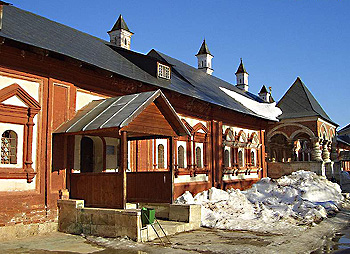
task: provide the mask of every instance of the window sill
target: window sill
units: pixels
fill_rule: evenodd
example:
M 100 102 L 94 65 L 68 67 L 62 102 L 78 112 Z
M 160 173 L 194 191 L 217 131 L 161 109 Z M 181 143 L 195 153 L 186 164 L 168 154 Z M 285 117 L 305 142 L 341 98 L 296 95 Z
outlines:
M 21 172 L 0 172 L 0 179 L 26 179 L 28 183 L 30 183 L 32 182 L 34 177 L 36 176 L 36 172 L 23 172 L 23 169 L 21 169 Z M 12 170 L 13 169 L 9 169 L 8 171 Z

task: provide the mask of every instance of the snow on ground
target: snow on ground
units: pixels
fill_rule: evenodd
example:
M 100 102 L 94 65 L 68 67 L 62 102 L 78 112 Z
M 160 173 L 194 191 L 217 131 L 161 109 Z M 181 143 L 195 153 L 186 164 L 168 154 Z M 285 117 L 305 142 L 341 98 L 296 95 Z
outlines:
M 326 218 L 328 215 L 339 211 L 343 198 L 339 185 L 329 181 L 324 177 L 308 171 L 299 171 L 275 180 L 268 178 L 264 178 L 252 186 L 252 188 L 244 191 L 233 189 L 226 191 L 214 188 L 197 194 L 193 197 L 190 192 L 186 192 L 174 202 L 181 204 L 201 204 L 202 208 L 202 226 L 213 228 L 236 230 L 248 230 L 277 233 L 292 227 L 295 227 L 303 231 L 306 227 L 297 227 L 301 225 L 312 225 Z

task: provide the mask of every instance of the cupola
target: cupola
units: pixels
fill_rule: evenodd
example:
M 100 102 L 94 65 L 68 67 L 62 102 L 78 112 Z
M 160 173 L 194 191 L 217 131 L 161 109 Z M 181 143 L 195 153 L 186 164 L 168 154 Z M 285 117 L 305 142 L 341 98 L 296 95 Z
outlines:
M 241 89 L 245 91 L 248 91 L 249 86 L 248 83 L 248 77 L 249 75 L 246 70 L 243 63 L 242 58 L 240 60 L 240 64 L 235 74 L 236 76 L 237 83 L 236 86 Z
M 213 56 L 210 52 L 206 43 L 205 38 L 196 56 L 198 60 L 198 69 L 199 69 L 205 72 L 210 75 L 213 73 L 212 65 L 211 61 L 212 61 Z
M 270 98 L 271 94 L 267 89 L 265 85 L 263 85 L 259 93 L 258 94 L 260 98 L 266 102 L 270 102 Z
M 111 30 L 108 33 L 110 37 L 110 42 L 120 47 L 130 50 L 131 38 L 133 34 L 129 29 L 127 25 L 122 16 L 121 14 Z

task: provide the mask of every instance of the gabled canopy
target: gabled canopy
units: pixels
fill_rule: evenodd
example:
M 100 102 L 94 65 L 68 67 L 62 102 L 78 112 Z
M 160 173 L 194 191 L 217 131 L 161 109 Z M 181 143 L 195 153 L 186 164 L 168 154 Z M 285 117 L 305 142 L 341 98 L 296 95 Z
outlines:
M 88 132 L 102 130 L 106 131 L 125 130 L 133 132 L 135 136 L 150 136 L 155 135 L 162 136 L 168 136 L 173 133 L 176 135 L 188 135 L 190 134 L 162 92 L 159 90 L 155 91 L 139 93 L 100 100 L 94 100 L 77 113 L 75 117 L 60 127 L 55 133 L 75 133 Z M 132 122 L 148 108 L 152 109 L 148 111 L 150 116 L 148 120 L 144 115 L 142 121 L 138 120 L 138 126 L 132 125 Z M 161 119 L 158 122 L 152 119 Z M 148 127 L 142 127 L 144 123 Z M 140 132 L 136 135 L 135 132 Z

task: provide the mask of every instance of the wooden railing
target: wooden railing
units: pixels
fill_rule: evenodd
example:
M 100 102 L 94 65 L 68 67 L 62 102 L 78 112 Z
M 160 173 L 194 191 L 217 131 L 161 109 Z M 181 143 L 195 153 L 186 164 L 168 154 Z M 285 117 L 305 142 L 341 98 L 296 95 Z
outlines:
M 71 183 L 70 196 L 71 199 L 83 199 L 85 202 L 85 206 L 90 207 L 115 208 L 123 208 L 122 199 L 122 175 L 118 173 L 72 173 L 70 176 Z
M 127 202 L 140 202 L 163 203 L 170 203 L 172 198 L 172 180 L 170 171 L 163 171 L 159 172 L 154 171 L 150 172 L 127 172 Z

